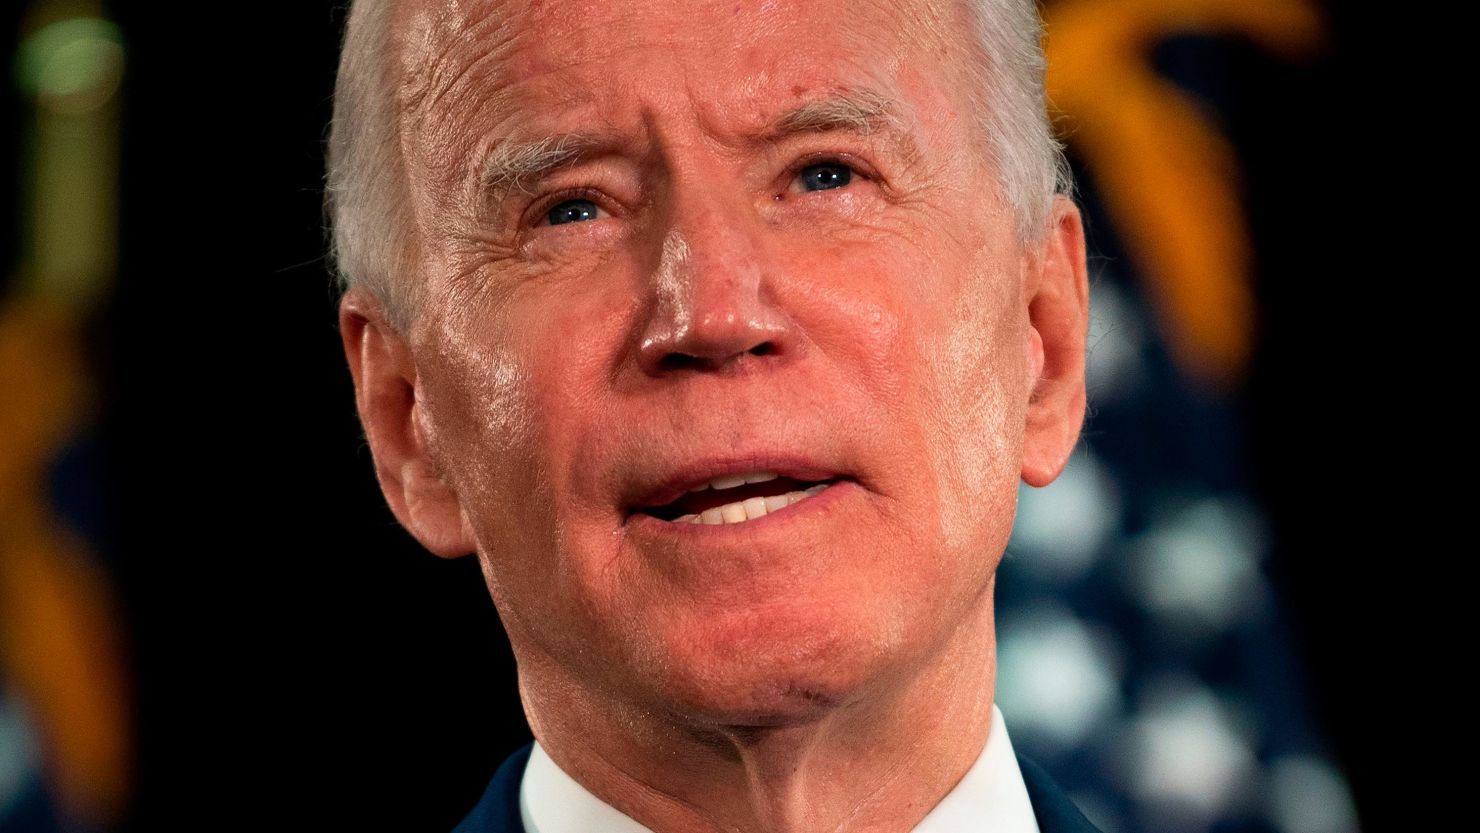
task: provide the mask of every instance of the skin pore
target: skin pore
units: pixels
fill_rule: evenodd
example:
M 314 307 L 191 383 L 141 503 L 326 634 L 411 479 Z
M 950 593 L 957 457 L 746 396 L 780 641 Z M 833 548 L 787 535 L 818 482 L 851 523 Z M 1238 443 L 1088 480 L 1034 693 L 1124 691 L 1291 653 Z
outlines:
M 533 732 L 556 763 L 597 796 L 655 831 L 909 831 L 971 767 L 987 738 L 995 679 L 993 580 L 1014 519 L 1018 481 L 1045 486 L 1061 469 L 1081 428 L 1087 287 L 1079 213 L 1059 197 L 1041 245 L 1022 246 L 967 109 L 963 9 L 946 2 L 861 3 L 842 0 L 751 4 L 641 0 L 621 4 L 406 0 L 393 18 L 402 150 L 416 223 L 422 304 L 408 332 L 396 332 L 373 294 L 351 288 L 341 306 L 340 325 L 380 483 L 397 518 L 431 551 L 449 558 L 475 552 L 519 662 L 520 691 Z M 696 472 L 771 471 L 792 465 L 838 481 L 817 497 L 744 524 L 684 527 L 643 512 L 644 500 Z

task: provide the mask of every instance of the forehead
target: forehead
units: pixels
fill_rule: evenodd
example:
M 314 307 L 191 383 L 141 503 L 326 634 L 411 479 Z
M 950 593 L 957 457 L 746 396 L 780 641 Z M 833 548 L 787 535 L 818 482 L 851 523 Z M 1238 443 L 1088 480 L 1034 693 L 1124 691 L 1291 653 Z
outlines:
M 853 0 L 627 0 L 615 4 L 559 0 L 407 0 L 400 5 L 393 24 L 402 72 L 402 109 L 423 132 L 460 133 L 469 128 L 509 133 L 528 123 L 569 121 L 606 122 L 620 129 L 632 118 L 679 105 L 698 116 L 716 136 L 756 128 L 802 97 L 840 88 L 870 88 L 908 101 L 924 90 L 951 89 L 966 28 L 964 3 L 942 0 L 863 2 Z

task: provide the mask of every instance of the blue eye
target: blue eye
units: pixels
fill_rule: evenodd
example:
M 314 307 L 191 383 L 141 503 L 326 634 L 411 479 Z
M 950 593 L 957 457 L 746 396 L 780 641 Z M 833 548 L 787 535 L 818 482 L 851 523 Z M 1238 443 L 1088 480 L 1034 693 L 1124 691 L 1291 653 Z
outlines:
M 592 201 L 584 199 L 575 199 L 562 202 L 552 208 L 547 215 L 551 225 L 557 225 L 596 219 L 598 215 L 598 208 Z
M 809 191 L 815 191 L 826 190 L 846 186 L 851 181 L 852 171 L 849 167 L 843 164 L 834 162 L 827 162 L 809 166 L 803 169 L 798 176 L 804 190 Z

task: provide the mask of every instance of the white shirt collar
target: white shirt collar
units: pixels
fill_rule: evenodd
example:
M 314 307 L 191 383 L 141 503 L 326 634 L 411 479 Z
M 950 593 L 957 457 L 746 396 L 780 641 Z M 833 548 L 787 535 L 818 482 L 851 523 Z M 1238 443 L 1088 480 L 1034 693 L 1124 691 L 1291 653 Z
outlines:
M 984 748 L 964 777 L 914 829 L 911 833 L 1040 833 L 1000 710 L 993 704 L 992 725 Z M 559 768 L 536 741 L 521 783 L 520 808 L 526 833 L 644 833 L 653 832 L 596 797 Z

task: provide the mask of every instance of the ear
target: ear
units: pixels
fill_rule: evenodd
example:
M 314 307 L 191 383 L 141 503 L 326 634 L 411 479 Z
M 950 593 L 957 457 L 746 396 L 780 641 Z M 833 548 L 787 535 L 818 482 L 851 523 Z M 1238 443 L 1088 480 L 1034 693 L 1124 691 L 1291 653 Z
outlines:
M 1086 403 L 1085 358 L 1088 324 L 1088 279 L 1082 219 L 1079 210 L 1067 196 L 1056 196 L 1046 237 L 1038 257 L 1030 265 L 1027 291 L 1029 324 L 1027 342 L 1030 394 L 1024 433 L 1022 480 L 1038 488 L 1049 484 L 1059 475 L 1074 447 L 1082 427 Z
M 418 400 L 416 370 L 408 344 L 389 324 L 382 304 L 369 291 L 356 287 L 349 290 L 340 303 L 339 328 L 354 383 L 357 407 L 373 457 L 377 478 L 394 516 L 425 548 L 439 556 L 452 559 L 475 551 L 475 540 L 453 488 L 445 480 L 430 451 L 423 421 L 426 415 Z

